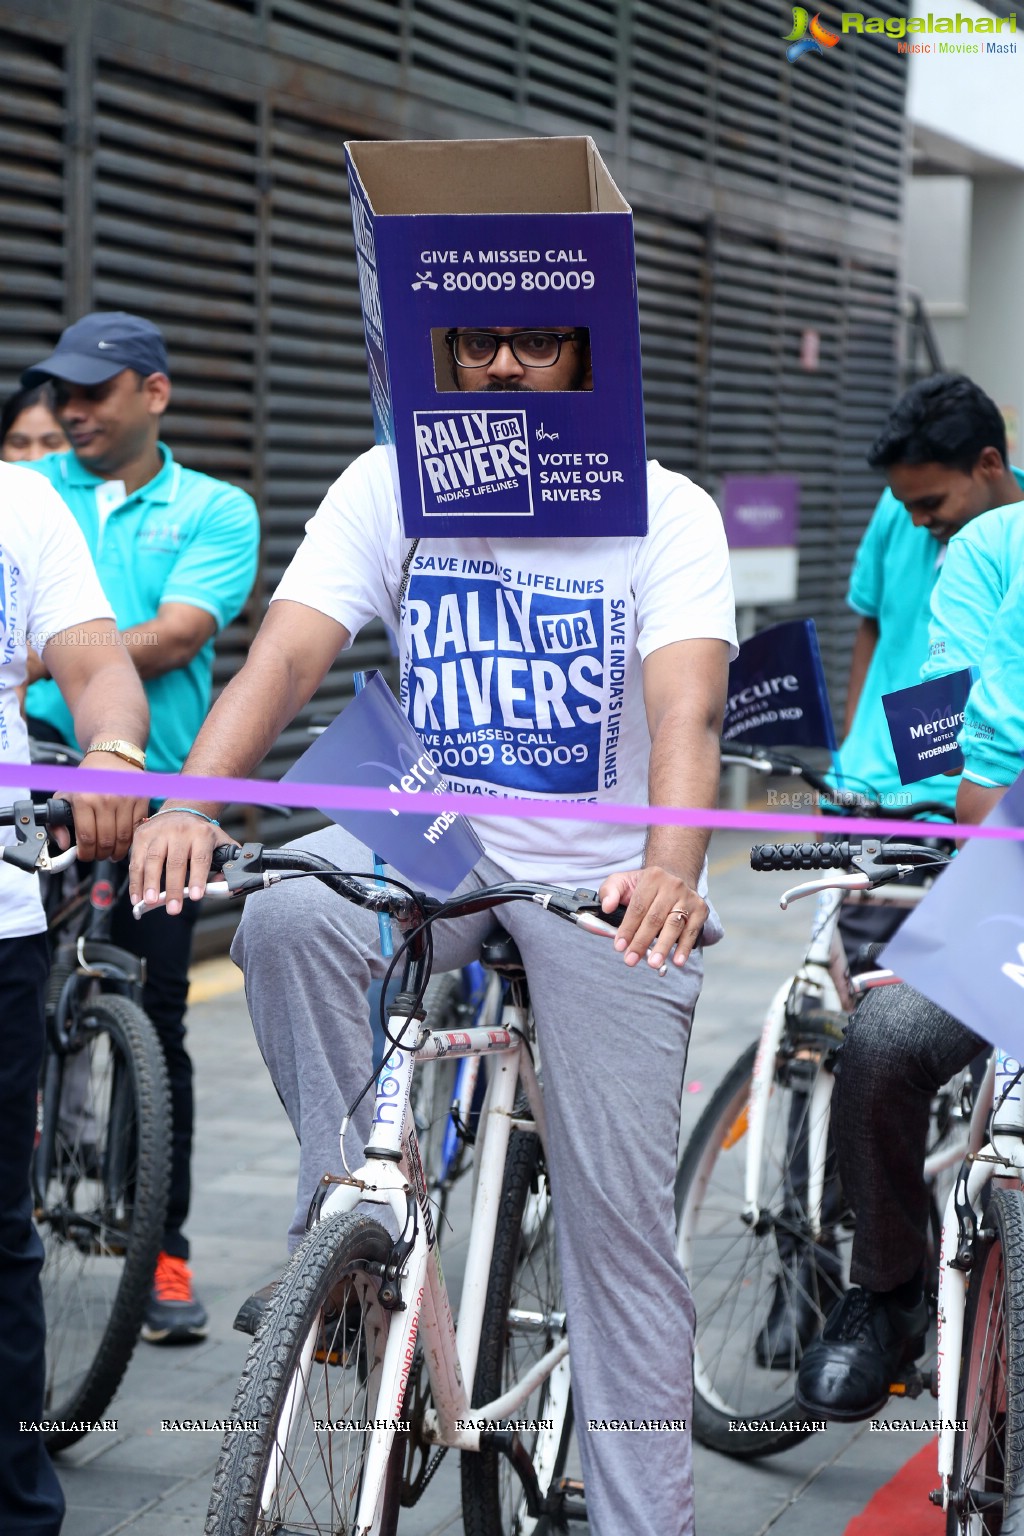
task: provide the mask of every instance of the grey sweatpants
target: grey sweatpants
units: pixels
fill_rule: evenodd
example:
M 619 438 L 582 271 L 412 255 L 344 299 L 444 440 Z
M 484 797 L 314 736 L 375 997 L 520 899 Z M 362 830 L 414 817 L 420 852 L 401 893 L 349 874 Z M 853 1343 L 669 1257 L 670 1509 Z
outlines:
M 674 1187 L 681 1093 L 690 1025 L 704 970 L 701 953 L 661 979 L 644 963 L 631 970 L 609 940 L 588 935 L 534 906 L 518 903 L 434 927 L 434 970 L 455 969 L 475 958 L 496 917 L 518 944 L 529 979 L 544 1072 L 553 1200 L 566 1298 L 575 1413 L 593 1536 L 692 1536 L 694 1522 L 690 1432 L 591 1432 L 588 1421 L 660 1419 L 691 1422 L 694 1307 L 674 1246 Z M 324 1171 L 340 1171 L 338 1133 L 343 1114 L 373 1069 L 366 989 L 384 970 L 376 919 L 311 879 L 282 884 L 250 898 L 231 952 L 242 968 L 257 1039 L 301 1144 L 298 1202 L 289 1240 L 294 1247 L 302 1237 L 308 1203 Z M 355 873 L 372 869 L 369 852 L 341 829 L 328 829 L 298 843 Z M 359 1166 L 369 1130 L 373 1096 L 367 1095 L 349 1130 L 345 1151 L 351 1166 Z M 501 868 L 485 858 L 459 889 L 474 889 L 509 878 Z

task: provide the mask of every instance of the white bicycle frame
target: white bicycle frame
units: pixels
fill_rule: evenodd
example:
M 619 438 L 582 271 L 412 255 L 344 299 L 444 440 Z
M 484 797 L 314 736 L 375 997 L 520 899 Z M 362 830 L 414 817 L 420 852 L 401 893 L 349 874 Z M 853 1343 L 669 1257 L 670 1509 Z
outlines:
M 956 1208 L 958 1196 L 977 1212 L 977 1201 L 990 1180 L 1024 1188 L 1024 1080 L 1018 1081 L 1024 1064 L 997 1049 L 990 1061 L 971 1114 L 966 1157 L 958 1144 L 927 1156 L 923 1169 L 928 1180 L 962 1160 L 962 1168 L 944 1207 L 939 1262 L 937 1385 L 939 1430 L 938 1459 L 943 1511 L 948 1509 L 953 1473 L 968 1272 L 952 1266 L 960 1242 L 960 1224 Z M 820 994 L 823 1010 L 849 1012 L 851 1000 L 845 976 L 845 961 L 838 935 L 838 916 L 851 887 L 833 884 L 822 890 L 820 881 L 811 883 L 819 892 L 813 937 L 801 967 L 777 991 L 768 1010 L 754 1066 L 749 1106 L 744 1219 L 752 1223 L 760 1217 L 759 1194 L 769 1096 L 772 1092 L 774 1063 L 785 1028 L 785 1003 L 793 986 L 802 981 Z M 815 1239 L 819 1238 L 833 1074 L 820 1072 L 812 1093 L 808 1147 L 807 1217 Z M 916 886 L 895 891 L 886 886 L 876 897 L 890 904 L 914 905 L 926 894 Z M 782 897 L 784 907 L 806 888 L 798 886 Z M 863 890 L 858 897 L 870 899 L 876 892 Z M 992 1118 L 987 1144 L 985 1137 L 990 1114 Z
M 375 1430 L 368 1449 L 354 1528 L 358 1536 L 372 1536 L 378 1530 L 386 1471 L 417 1345 L 422 1348 L 435 1407 L 427 1412 L 422 1429 L 427 1441 L 472 1452 L 480 1449 L 480 1422 L 507 1418 L 548 1377 L 557 1373 L 553 1391 L 567 1396 L 569 1382 L 564 1314 L 556 1317 L 562 1337 L 516 1384 L 494 1401 L 475 1409 L 470 1407 L 509 1140 L 514 1128 L 536 1132 L 547 1146 L 543 1101 L 529 1051 L 525 1047 L 527 1010 L 506 999 L 498 1028 L 479 1026 L 462 1031 L 424 1032 L 414 1051 L 396 1050 L 378 1076 L 372 1128 L 364 1166 L 333 1186 L 323 1202 L 319 1221 L 366 1203 L 390 1208 L 399 1233 L 406 1233 L 415 1207 L 415 1233 L 400 1278 L 405 1309 L 393 1311 L 379 1379 L 376 1419 L 388 1421 L 386 1428 Z M 493 1057 L 480 1124 L 487 1129 L 477 1147 L 479 1167 L 457 1331 L 455 1326 L 430 1209 L 410 1103 L 411 1076 L 418 1061 L 483 1054 Z M 517 1081 L 523 1080 L 533 1119 L 517 1119 L 513 1112 Z M 389 1016 L 389 1032 L 398 1040 L 410 1027 L 404 1014 Z M 290 1415 L 287 1409 L 277 1428 L 277 1445 L 287 1444 Z M 535 1458 L 535 1467 L 543 1488 L 553 1467 Z M 551 1320 L 523 1315 L 522 1326 L 547 1326 Z
M 810 944 L 798 970 L 779 986 L 768 1007 L 755 1059 L 748 1102 L 743 1220 L 753 1227 L 759 1220 L 769 1102 L 774 1086 L 774 1065 L 786 1028 L 786 1003 L 794 988 L 802 987 L 819 999 L 822 1012 L 848 1015 L 853 1003 L 848 989 L 846 958 L 838 932 L 840 909 L 850 898 L 850 888 L 830 887 L 819 892 Z M 815 1079 L 808 1114 L 808 1170 L 806 1214 L 815 1241 L 820 1238 L 831 1099 L 834 1079 L 830 1072 L 820 1072 Z M 896 890 L 888 887 L 882 892 L 855 890 L 854 899 L 894 905 L 915 905 L 925 893 L 918 886 Z M 929 1178 L 941 1168 L 944 1154 L 938 1154 L 935 1166 L 925 1165 Z M 786 905 L 802 888 L 798 887 L 782 898 Z

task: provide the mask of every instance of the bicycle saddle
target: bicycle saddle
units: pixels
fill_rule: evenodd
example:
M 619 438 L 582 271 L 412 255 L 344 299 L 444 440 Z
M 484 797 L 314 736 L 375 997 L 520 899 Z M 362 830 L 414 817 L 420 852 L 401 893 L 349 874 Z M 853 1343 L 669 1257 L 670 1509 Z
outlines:
M 499 926 L 495 927 L 486 937 L 481 947 L 480 962 L 485 969 L 492 970 L 509 979 L 518 979 L 524 977 L 525 973 L 521 957 L 517 945 L 505 929 Z

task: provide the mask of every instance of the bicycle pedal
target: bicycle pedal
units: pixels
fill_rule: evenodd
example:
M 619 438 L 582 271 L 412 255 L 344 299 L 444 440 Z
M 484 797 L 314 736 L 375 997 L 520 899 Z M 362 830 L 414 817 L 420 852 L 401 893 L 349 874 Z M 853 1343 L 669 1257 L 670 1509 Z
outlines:
M 906 1373 L 903 1378 L 890 1384 L 889 1389 L 890 1396 L 903 1397 L 915 1399 L 923 1393 L 928 1385 L 925 1378 L 920 1371 L 915 1368 Z

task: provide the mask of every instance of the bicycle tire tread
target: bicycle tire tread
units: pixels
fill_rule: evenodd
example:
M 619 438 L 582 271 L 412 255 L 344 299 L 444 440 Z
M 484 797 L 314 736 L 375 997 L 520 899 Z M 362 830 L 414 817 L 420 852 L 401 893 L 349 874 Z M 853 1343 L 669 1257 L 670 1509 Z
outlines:
M 225 1440 L 214 1476 L 204 1531 L 207 1536 L 253 1536 L 252 1507 L 261 1487 L 269 1439 L 273 1435 L 282 1392 L 287 1389 L 296 1347 L 309 1333 L 311 1312 L 318 1312 L 328 1291 L 333 1270 L 360 1258 L 382 1262 L 390 1251 L 393 1241 L 380 1222 L 360 1212 L 335 1216 L 316 1226 L 292 1257 L 251 1346 L 237 1388 L 230 1416 L 231 1420 L 259 1420 L 260 1430 L 230 1434 Z
M 971 1272 L 980 1278 L 983 1265 L 993 1243 L 999 1241 L 1003 1253 L 1004 1309 L 1006 1332 L 1006 1427 L 1004 1431 L 1004 1482 L 1011 1490 L 1020 1484 L 1024 1471 L 1024 1195 L 1020 1190 L 996 1189 L 992 1194 L 985 1221 L 995 1224 L 995 1234 Z M 969 1285 L 964 1328 L 956 1418 L 965 1419 L 968 1408 L 969 1374 L 966 1369 L 974 1343 L 983 1294 L 980 1283 L 972 1289 Z M 947 1512 L 947 1536 L 957 1536 L 965 1529 L 952 1503 Z M 964 1453 L 964 1437 L 958 1432 L 954 1447 L 954 1480 L 959 1481 Z
M 675 1199 L 677 1227 L 681 1219 L 689 1189 L 697 1175 L 710 1143 L 720 1146 L 724 1135 L 725 1117 L 741 1089 L 750 1084 L 760 1042 L 754 1040 L 741 1054 L 729 1069 L 702 1112 L 689 1138 L 677 1172 Z M 729 1429 L 731 1419 L 704 1401 L 694 1385 L 693 1433 L 701 1443 L 737 1461 L 751 1460 L 777 1454 L 794 1447 L 810 1437 L 811 1430 L 737 1431 Z M 774 1410 L 780 1419 L 802 1418 L 792 1399 Z M 836 1042 L 823 1035 L 816 1039 L 823 1049 L 832 1049 Z
M 144 1010 L 130 999 L 111 994 L 101 994 L 85 1006 L 84 1015 L 112 1020 L 120 1048 L 127 1047 L 137 1105 L 137 1159 L 135 1213 L 115 1302 L 99 1348 L 79 1390 L 67 1402 L 47 1408 L 48 1418 L 65 1421 L 91 1421 L 100 1417 L 113 1398 L 129 1364 L 137 1342 L 163 1232 L 169 1188 L 171 1107 L 166 1065 L 155 1027 Z M 86 1431 L 61 1431 L 44 1436 L 49 1450 L 55 1453 L 76 1443 Z

